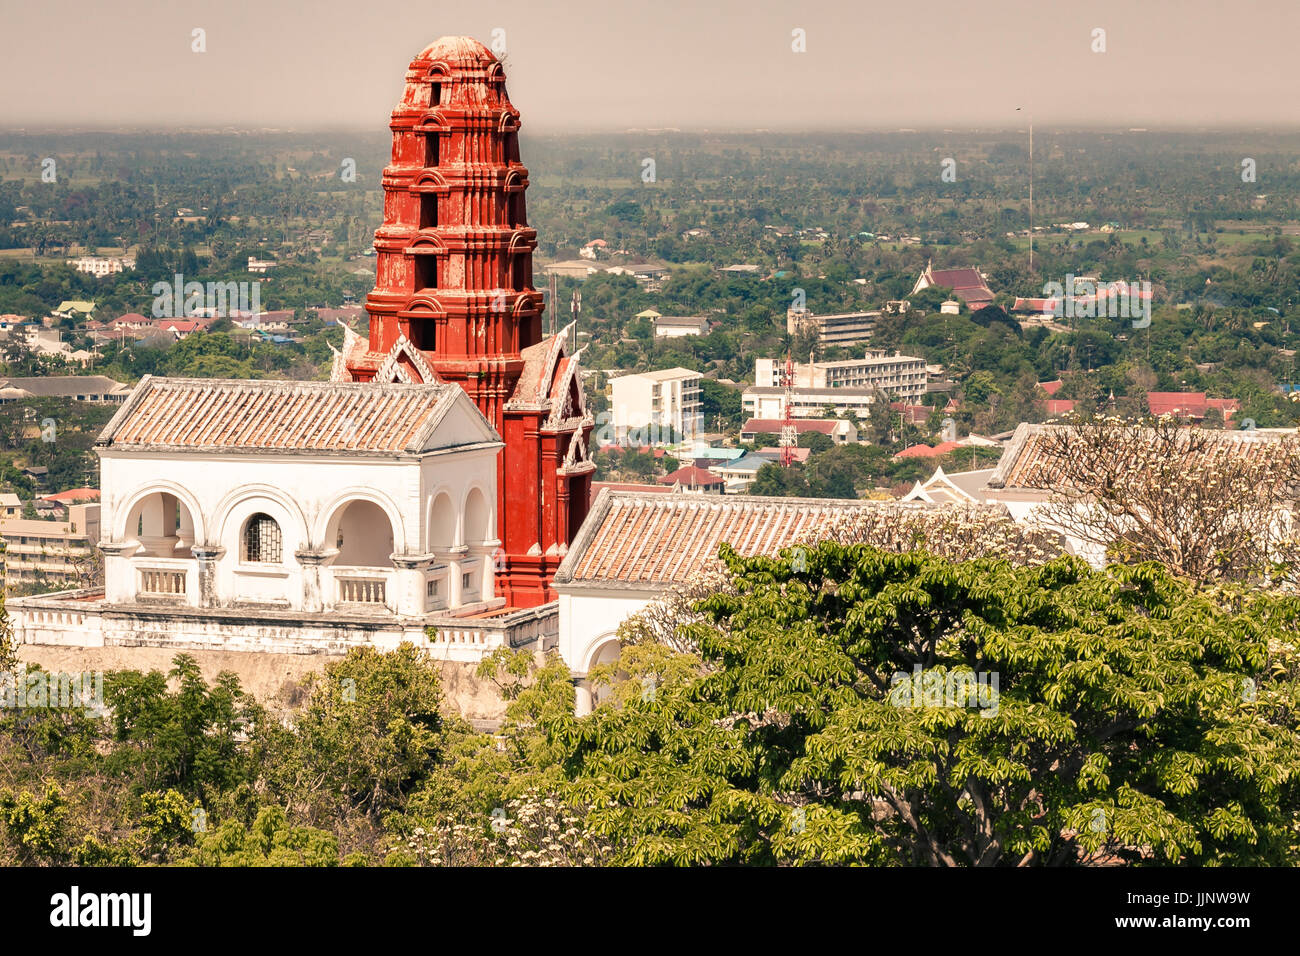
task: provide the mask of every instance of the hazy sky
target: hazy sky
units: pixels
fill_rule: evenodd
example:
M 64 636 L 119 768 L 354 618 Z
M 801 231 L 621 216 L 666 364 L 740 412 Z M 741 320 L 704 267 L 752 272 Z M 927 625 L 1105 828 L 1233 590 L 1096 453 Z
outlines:
M 0 0 L 0 126 L 235 126 L 384 128 L 411 56 L 440 35 L 464 33 L 490 44 L 494 29 L 504 29 L 509 90 L 530 129 L 539 130 L 650 127 L 779 129 L 1018 126 L 1015 107 L 1029 104 L 1044 125 L 1169 126 L 1300 126 L 1300 78 L 1295 51 L 1300 35 L 1300 0 L 809 0 L 800 3 L 769 0 L 447 0 L 368 2 L 364 0 Z M 207 52 L 191 53 L 191 30 L 205 29 Z M 806 30 L 806 53 L 791 51 L 794 29 Z M 1094 28 L 1105 29 L 1106 53 L 1092 52 Z

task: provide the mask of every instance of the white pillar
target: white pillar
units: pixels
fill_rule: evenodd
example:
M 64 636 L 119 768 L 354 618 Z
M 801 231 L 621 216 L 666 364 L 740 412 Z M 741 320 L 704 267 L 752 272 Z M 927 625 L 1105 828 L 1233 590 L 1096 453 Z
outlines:
M 593 696 L 590 682 L 583 678 L 574 680 L 575 692 L 575 716 L 580 717 L 590 714 L 593 709 Z

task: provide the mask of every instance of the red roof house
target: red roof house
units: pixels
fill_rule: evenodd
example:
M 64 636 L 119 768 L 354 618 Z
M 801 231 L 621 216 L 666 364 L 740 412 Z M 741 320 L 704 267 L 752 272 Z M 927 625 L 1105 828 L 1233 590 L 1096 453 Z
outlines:
M 956 296 L 965 302 L 973 311 L 993 303 L 994 294 L 977 268 L 964 268 L 940 270 L 934 270 L 928 262 L 927 267 L 918 279 L 912 294 L 932 286 L 951 288 Z
M 927 458 L 940 457 L 963 447 L 960 443 L 953 441 L 946 441 L 932 447 L 924 444 L 913 445 L 897 453 L 892 457 L 896 459 L 905 458 Z
M 52 501 L 67 505 L 75 503 L 91 501 L 98 501 L 101 493 L 99 489 L 85 487 L 72 489 L 52 494 L 40 496 L 40 500 Z
M 1210 410 L 1217 410 L 1222 413 L 1225 422 L 1230 421 L 1234 412 L 1241 410 L 1240 402 L 1235 399 L 1222 399 L 1208 398 L 1205 392 L 1148 392 L 1146 396 L 1150 414 L 1157 417 L 1165 415 L 1198 420 L 1204 419 Z
M 657 479 L 656 483 L 660 485 L 677 486 L 707 490 L 720 490 L 725 484 L 725 480 L 705 469 L 692 465 L 688 465 Z

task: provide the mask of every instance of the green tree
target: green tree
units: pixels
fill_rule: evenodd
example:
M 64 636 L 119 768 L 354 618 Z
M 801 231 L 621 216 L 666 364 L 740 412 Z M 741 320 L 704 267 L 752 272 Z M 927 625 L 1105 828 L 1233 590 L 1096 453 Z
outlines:
M 250 777 L 252 770 L 249 755 L 241 743 L 250 727 L 259 722 L 263 711 L 253 698 L 243 692 L 234 673 L 222 672 L 211 687 L 204 681 L 198 663 L 191 655 L 179 654 L 173 660 L 174 667 L 166 677 L 160 672 L 123 671 L 110 674 L 105 683 L 105 698 L 111 713 L 113 738 L 120 744 L 109 757 L 108 766 L 115 771 L 132 773 L 143 790 L 173 787 L 187 793 L 225 790 Z M 179 684 L 175 692 L 168 691 L 167 676 Z
M 957 564 L 922 552 L 886 553 L 864 545 L 822 544 L 777 558 L 741 558 L 725 546 L 722 553 L 734 584 L 697 603 L 706 620 L 686 624 L 704 663 L 703 675 L 550 727 L 568 747 L 574 795 L 592 805 L 589 827 L 627 842 L 621 861 L 634 864 L 841 863 L 972 866 L 1081 864 L 1114 861 L 1193 865 L 1292 864 L 1297 863 L 1297 661 L 1288 634 L 1296 627 L 1297 603 L 1254 591 L 1205 592 L 1152 564 L 1095 571 L 1074 557 L 1026 568 L 987 558 Z
M 706 430 L 715 428 L 720 418 L 725 428 L 739 428 L 742 424 L 742 394 L 740 389 L 721 384 L 711 379 L 701 378 L 700 383 L 700 407 Z
M 748 490 L 751 495 L 784 497 L 783 496 L 805 497 L 809 495 L 809 484 L 804 474 L 803 467 L 795 463 L 787 468 L 777 463 L 768 463 L 760 467 Z
M 338 841 L 331 832 L 291 824 L 284 810 L 276 805 L 261 809 L 251 826 L 236 820 L 227 821 L 217 828 L 201 837 L 197 846 L 183 862 L 189 865 L 235 867 L 333 866 L 339 863 Z
M 312 678 L 307 700 L 292 729 L 264 722 L 259 725 L 255 753 L 273 794 L 313 822 L 340 818 L 350 811 L 376 815 L 396 807 L 421 782 L 439 758 L 442 696 L 437 664 L 422 657 L 415 645 L 406 642 L 387 654 L 371 648 L 352 649 L 345 659 L 328 664 L 323 675 Z

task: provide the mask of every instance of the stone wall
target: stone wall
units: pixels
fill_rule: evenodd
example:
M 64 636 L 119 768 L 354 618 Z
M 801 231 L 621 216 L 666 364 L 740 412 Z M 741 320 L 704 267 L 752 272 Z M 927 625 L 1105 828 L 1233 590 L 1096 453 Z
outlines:
M 136 646 L 82 647 L 27 644 L 17 646 L 20 661 L 36 664 L 49 671 L 77 672 L 101 670 L 171 670 L 173 656 L 179 653 L 191 654 L 198 663 L 205 679 L 211 684 L 221 671 L 231 671 L 238 676 L 242 687 L 270 709 L 280 711 L 291 710 L 301 702 L 304 677 L 311 672 L 322 673 L 329 662 L 342 659 L 340 654 L 289 654 Z M 477 663 L 438 661 L 447 708 L 479 724 L 494 723 L 503 717 L 505 706 L 494 685 L 475 676 Z

